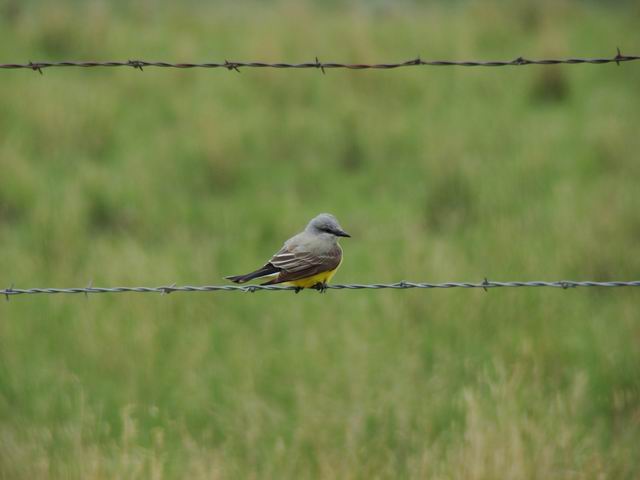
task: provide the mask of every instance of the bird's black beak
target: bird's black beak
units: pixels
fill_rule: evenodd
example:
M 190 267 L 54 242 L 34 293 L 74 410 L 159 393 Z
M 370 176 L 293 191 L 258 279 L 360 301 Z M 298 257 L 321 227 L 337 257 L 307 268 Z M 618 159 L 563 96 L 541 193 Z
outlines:
M 346 232 L 342 230 L 337 230 L 333 233 L 337 236 L 342 237 L 346 237 L 350 238 L 352 236 Z

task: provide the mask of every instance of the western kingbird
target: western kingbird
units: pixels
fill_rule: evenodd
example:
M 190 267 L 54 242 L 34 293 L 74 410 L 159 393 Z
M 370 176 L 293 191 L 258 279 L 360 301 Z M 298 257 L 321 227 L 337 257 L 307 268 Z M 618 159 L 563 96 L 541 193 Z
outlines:
M 285 242 L 283 247 L 261 268 L 245 275 L 229 276 L 224 278 L 236 283 L 243 283 L 258 278 L 270 276 L 274 277 L 261 285 L 285 283 L 301 288 L 314 287 L 323 291 L 341 264 L 342 258 L 342 250 L 338 242 L 338 237 L 351 237 L 342 228 L 334 216 L 326 212 L 313 218 L 302 232 L 294 236 Z

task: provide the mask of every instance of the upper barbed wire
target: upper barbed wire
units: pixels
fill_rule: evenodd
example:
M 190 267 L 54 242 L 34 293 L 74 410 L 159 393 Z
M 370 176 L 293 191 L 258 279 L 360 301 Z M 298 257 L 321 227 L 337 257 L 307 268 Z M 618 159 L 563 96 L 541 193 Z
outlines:
M 632 55 L 623 55 L 618 48 L 616 55 L 611 57 L 595 58 L 532 59 L 528 59 L 521 56 L 512 60 L 476 61 L 435 60 L 422 60 L 420 57 L 397 63 L 374 63 L 376 64 L 322 62 L 316 57 L 314 61 L 302 63 L 279 63 L 236 61 L 194 63 L 176 63 L 160 61 L 133 60 L 121 61 L 43 61 L 23 63 L 6 63 L 0 64 L 0 69 L 29 69 L 43 74 L 43 69 L 63 67 L 78 67 L 82 68 L 105 67 L 128 67 L 143 71 L 147 67 L 184 69 L 203 68 L 207 69 L 222 68 L 239 72 L 243 68 L 307 69 L 317 69 L 324 73 L 329 69 L 339 69 L 362 70 L 374 69 L 383 70 L 420 66 L 450 66 L 473 67 L 495 67 L 537 65 L 582 64 L 602 64 L 627 62 L 640 60 L 640 56 Z
M 565 289 L 583 287 L 640 287 L 640 280 L 630 281 L 609 281 L 605 282 L 564 280 L 558 281 L 490 281 L 486 278 L 481 282 L 459 282 L 431 283 L 402 281 L 394 283 L 354 284 L 344 284 L 326 285 L 325 289 L 340 290 L 417 289 L 481 288 L 487 291 L 492 288 L 541 287 L 548 287 Z M 86 295 L 90 294 L 111 293 L 153 293 L 168 294 L 174 292 L 200 292 L 229 291 L 248 292 L 252 293 L 258 291 L 291 291 L 298 292 L 302 289 L 293 286 L 273 285 L 248 285 L 244 286 L 232 285 L 177 286 L 176 284 L 154 287 L 94 287 L 91 281 L 87 287 L 71 288 L 35 288 L 23 289 L 11 287 L 0 290 L 0 295 L 5 296 L 6 300 L 15 295 L 50 294 L 75 294 L 82 293 Z

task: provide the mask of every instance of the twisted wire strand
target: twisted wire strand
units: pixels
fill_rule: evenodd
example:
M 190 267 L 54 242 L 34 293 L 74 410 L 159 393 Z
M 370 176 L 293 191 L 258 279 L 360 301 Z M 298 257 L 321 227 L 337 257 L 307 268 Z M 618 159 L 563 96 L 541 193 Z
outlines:
M 339 69 L 362 70 L 372 69 L 383 70 L 420 66 L 499 67 L 533 65 L 584 64 L 602 64 L 627 62 L 640 60 L 640 56 L 634 55 L 623 55 L 618 48 L 616 55 L 611 57 L 597 58 L 531 59 L 520 56 L 512 60 L 468 61 L 440 60 L 423 60 L 419 57 L 414 59 L 395 63 L 374 63 L 376 64 L 321 62 L 316 56 L 315 61 L 300 63 L 272 63 L 256 61 L 233 61 L 193 63 L 138 60 L 116 61 L 43 61 L 23 63 L 0 63 L 0 69 L 29 69 L 41 73 L 48 68 L 71 67 L 87 68 L 102 67 L 108 68 L 115 67 L 128 67 L 141 70 L 149 67 L 183 69 L 203 68 L 207 69 L 222 68 L 239 72 L 243 68 L 305 69 L 317 69 L 325 73 L 325 69 Z
M 493 288 L 540 287 L 546 287 L 567 289 L 581 287 L 640 287 L 640 280 L 630 281 L 609 281 L 605 282 L 564 280 L 558 281 L 512 281 L 506 282 L 485 280 L 481 282 L 456 282 L 434 283 L 401 281 L 393 283 L 357 284 L 343 284 L 327 285 L 325 289 L 339 290 L 417 289 L 481 288 L 486 291 Z M 292 286 L 272 285 L 249 285 L 245 286 L 229 285 L 178 286 L 174 284 L 165 286 L 149 287 L 140 286 L 134 287 L 95 287 L 90 284 L 86 287 L 74 288 L 33 288 L 23 289 L 11 287 L 0 290 L 0 295 L 4 295 L 7 301 L 11 296 L 18 295 L 49 294 L 71 294 L 130 293 L 153 293 L 168 294 L 174 292 L 203 292 L 234 291 L 243 292 L 270 291 L 293 291 L 297 292 L 301 289 Z

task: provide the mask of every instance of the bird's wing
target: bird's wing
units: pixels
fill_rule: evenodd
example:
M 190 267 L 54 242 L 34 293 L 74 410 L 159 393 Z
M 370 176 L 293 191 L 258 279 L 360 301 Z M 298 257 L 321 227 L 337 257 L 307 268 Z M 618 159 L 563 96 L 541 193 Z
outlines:
M 295 249 L 285 245 L 280 251 L 273 256 L 269 263 L 280 270 L 279 276 L 270 283 L 278 283 L 296 280 L 306 278 L 327 271 L 333 270 L 339 266 L 342 255 L 342 249 L 337 245 L 333 248 L 320 254 L 316 254 L 306 250 Z

